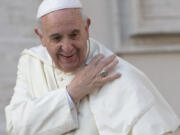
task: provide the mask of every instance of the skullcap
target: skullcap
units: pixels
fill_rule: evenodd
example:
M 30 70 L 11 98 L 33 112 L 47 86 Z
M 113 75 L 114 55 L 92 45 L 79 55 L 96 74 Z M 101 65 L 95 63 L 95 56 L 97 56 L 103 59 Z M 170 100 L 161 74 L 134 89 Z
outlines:
M 38 19 L 47 14 L 54 11 L 68 8 L 82 8 L 82 4 L 81 4 L 80 0 L 43 0 L 38 9 L 37 15 L 37 19 Z

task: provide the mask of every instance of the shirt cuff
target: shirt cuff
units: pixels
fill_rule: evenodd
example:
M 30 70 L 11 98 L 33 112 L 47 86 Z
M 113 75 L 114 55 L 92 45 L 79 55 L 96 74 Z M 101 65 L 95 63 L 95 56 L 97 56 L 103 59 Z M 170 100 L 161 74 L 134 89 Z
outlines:
M 67 90 L 67 87 L 66 89 L 66 94 L 68 101 L 71 111 L 72 115 L 75 120 L 77 124 L 77 127 L 79 125 L 78 122 L 78 118 L 77 113 L 79 112 L 77 107 L 74 103 L 72 99 Z
M 67 90 L 67 87 L 66 89 L 66 93 L 70 107 L 70 109 L 75 109 L 76 107 L 72 99 Z

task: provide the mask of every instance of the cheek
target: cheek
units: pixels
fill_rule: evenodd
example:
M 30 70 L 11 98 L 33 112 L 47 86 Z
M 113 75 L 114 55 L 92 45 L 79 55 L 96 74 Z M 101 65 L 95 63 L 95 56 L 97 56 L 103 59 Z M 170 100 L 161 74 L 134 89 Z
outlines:
M 49 53 L 51 56 L 51 57 L 56 58 L 58 57 L 56 57 L 57 51 L 58 49 L 54 47 L 48 46 L 47 49 Z
M 86 45 L 85 42 L 80 42 L 76 45 L 76 49 L 78 49 L 81 53 L 82 55 L 86 49 Z
M 81 59 L 85 59 L 87 51 L 87 45 L 84 43 L 81 47 L 80 52 L 81 50 Z

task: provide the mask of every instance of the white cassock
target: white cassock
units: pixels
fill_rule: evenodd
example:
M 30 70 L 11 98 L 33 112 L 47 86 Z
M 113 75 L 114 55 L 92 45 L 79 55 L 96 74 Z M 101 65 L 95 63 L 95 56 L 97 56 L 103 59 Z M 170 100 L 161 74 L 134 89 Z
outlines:
M 118 79 L 106 85 L 94 93 L 86 97 L 79 103 L 78 110 L 76 108 L 70 100 L 67 94 L 66 86 L 73 78 L 76 73 L 65 73 L 57 69 L 54 65 L 46 49 L 40 46 L 25 50 L 24 50 L 18 64 L 17 82 L 14 90 L 14 94 L 10 103 L 6 108 L 7 129 L 10 135 L 162 135 L 166 133 L 173 133 L 179 127 L 180 122 L 177 116 L 168 104 L 145 75 L 140 71 L 122 59 L 118 57 L 119 63 L 114 72 L 119 72 L 123 75 Z M 107 49 L 95 40 L 91 39 L 88 43 L 88 51 L 86 61 L 87 64 L 96 54 L 103 53 L 106 57 L 113 53 Z

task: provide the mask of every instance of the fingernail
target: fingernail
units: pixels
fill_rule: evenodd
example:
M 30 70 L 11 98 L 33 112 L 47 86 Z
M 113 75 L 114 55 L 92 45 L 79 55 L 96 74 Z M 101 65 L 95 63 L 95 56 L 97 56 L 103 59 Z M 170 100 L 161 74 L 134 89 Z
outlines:
M 116 57 L 116 55 L 113 55 L 113 59 L 117 58 Z
M 116 61 L 114 62 L 119 63 L 119 60 L 117 59 L 114 60 Z
M 118 76 L 121 77 L 123 75 L 120 73 L 118 73 Z

